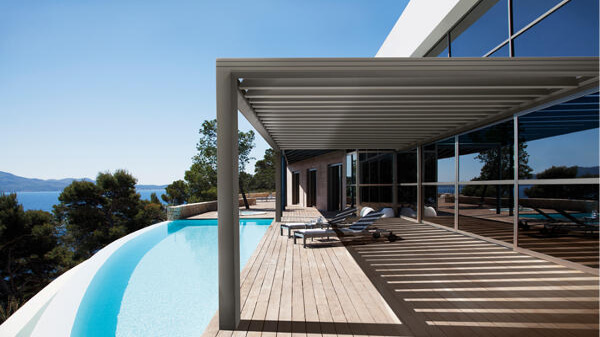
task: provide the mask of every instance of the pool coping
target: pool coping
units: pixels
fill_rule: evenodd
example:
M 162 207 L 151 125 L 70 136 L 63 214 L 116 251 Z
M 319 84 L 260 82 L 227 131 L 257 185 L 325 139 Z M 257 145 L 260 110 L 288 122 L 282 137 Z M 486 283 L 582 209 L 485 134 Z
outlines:
M 114 241 L 80 264 L 67 271 L 49 284 L 28 301 L 16 312 L 7 319 L 0 327 L 0 335 L 17 335 L 31 323 L 42 310 L 30 336 L 47 336 L 49 331 L 58 336 L 69 336 L 81 301 L 88 287 L 96 273 L 108 258 L 117 250 L 127 242 L 146 232 L 170 222 L 164 221 L 136 231 Z

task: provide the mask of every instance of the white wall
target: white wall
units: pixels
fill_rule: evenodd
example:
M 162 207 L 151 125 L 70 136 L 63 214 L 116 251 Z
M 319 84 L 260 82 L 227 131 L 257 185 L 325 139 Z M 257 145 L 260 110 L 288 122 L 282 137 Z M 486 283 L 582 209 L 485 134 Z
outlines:
M 477 0 L 411 0 L 404 10 L 401 16 L 389 34 L 375 57 L 421 57 L 461 18 L 479 1 Z

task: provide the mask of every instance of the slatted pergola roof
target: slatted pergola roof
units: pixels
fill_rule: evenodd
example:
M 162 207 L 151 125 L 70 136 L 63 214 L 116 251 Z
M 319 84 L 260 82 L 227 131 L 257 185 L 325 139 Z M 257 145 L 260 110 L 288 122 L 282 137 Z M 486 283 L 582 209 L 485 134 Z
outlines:
M 274 148 L 283 150 L 298 149 L 312 150 L 323 149 L 405 149 L 449 136 L 508 117 L 518 112 L 533 110 L 598 90 L 598 58 L 563 58 L 357 58 L 277 59 L 217 59 L 217 69 L 228 71 L 238 83 L 238 108 L 256 129 Z

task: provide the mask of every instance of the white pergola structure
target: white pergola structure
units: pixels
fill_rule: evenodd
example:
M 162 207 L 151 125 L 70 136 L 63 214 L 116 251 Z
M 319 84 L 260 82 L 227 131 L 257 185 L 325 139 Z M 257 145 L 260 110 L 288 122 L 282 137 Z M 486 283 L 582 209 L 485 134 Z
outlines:
M 219 288 L 219 324 L 221 329 L 236 329 L 240 318 L 240 274 L 239 251 L 237 112 L 241 111 L 256 130 L 273 148 L 281 159 L 281 150 L 341 149 L 416 149 L 419 154 L 422 145 L 491 123 L 523 112 L 534 111 L 588 93 L 598 91 L 599 58 L 571 58 L 314 58 L 308 59 L 217 59 L 218 186 Z M 281 220 L 283 176 L 278 166 L 276 181 L 276 221 Z M 417 219 L 421 220 L 422 198 L 418 187 Z

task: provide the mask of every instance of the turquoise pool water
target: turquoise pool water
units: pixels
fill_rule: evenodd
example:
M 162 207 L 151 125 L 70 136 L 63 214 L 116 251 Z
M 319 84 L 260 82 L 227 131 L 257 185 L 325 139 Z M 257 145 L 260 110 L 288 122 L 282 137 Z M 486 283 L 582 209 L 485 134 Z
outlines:
M 70 336 L 200 336 L 216 311 L 218 300 L 217 220 L 178 220 L 161 225 L 129 241 L 112 254 L 99 270 L 88 287 L 81 303 Z M 272 219 L 241 219 L 240 224 L 240 264 L 242 268 L 250 257 L 266 230 Z
M 547 218 L 541 214 L 519 214 L 520 219 L 521 218 L 540 219 L 544 220 Z M 571 213 L 570 215 L 574 217 L 574 218 L 578 218 L 591 217 L 593 213 Z M 549 216 L 557 220 L 567 220 L 565 217 L 558 213 L 547 213 Z

